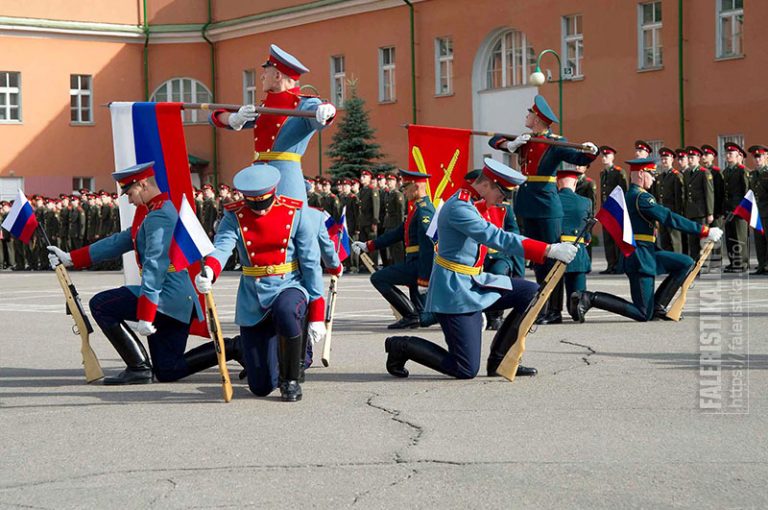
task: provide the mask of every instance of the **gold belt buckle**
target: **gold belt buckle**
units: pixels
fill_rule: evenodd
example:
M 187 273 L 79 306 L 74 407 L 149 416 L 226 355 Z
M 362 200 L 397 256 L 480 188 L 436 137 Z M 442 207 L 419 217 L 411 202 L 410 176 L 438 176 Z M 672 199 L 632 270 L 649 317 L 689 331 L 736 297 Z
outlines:
M 258 152 L 254 152 L 254 161 L 257 161 L 259 159 L 260 153 Z
M 272 265 L 270 265 L 266 267 L 266 273 L 267 275 L 271 275 L 275 273 L 275 267 Z

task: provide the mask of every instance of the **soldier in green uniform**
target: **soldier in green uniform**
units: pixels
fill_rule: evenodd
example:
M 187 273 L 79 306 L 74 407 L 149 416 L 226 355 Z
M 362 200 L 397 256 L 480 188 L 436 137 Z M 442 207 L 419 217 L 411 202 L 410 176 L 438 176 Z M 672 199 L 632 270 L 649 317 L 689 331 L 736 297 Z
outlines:
M 352 193 L 352 179 L 344 178 L 342 181 L 342 187 L 340 195 L 342 210 L 345 211 L 345 216 L 348 232 L 352 241 L 358 240 L 359 234 L 359 228 L 358 224 L 360 204 L 360 200 L 356 193 Z M 343 261 L 346 270 L 356 273 L 358 272 L 358 266 L 359 258 L 353 254 Z
M 70 199 L 69 195 L 62 193 L 59 197 L 59 245 L 63 250 L 68 251 L 70 250 L 69 243 L 69 237 L 68 233 L 69 225 L 70 203 Z
M 713 180 L 710 172 L 705 168 L 700 166 L 701 150 L 695 146 L 690 146 L 686 148 L 689 166 L 683 176 L 683 181 L 685 193 L 685 217 L 692 220 L 700 225 L 710 225 L 714 218 L 714 193 Z M 696 234 L 689 233 L 688 238 L 689 254 L 695 261 L 699 259 L 700 245 Z
M 397 187 L 397 177 L 394 173 L 390 173 L 386 178 L 388 191 L 385 197 L 385 211 L 382 225 L 385 231 L 395 229 L 404 222 L 405 212 L 406 203 L 404 195 Z M 398 264 L 404 261 L 405 255 L 403 240 L 398 240 L 390 245 L 386 248 L 389 264 Z
M 15 257 L 11 234 L 6 230 L 0 228 L 0 269 L 12 269 L 15 265 Z M 7 200 L 0 202 L 0 224 L 3 222 L 10 210 L 10 204 Z
M 701 160 L 701 165 L 710 171 L 713 179 L 714 203 L 714 220 L 712 225 L 724 230 L 724 202 L 725 194 L 724 181 L 721 168 L 714 163 L 718 155 L 718 151 L 711 145 L 705 144 L 701 146 L 702 155 Z M 711 264 L 716 264 L 718 267 L 722 265 L 722 243 L 717 243 L 709 260 Z
M 91 244 L 100 239 L 101 217 L 101 209 L 100 198 L 94 195 L 88 195 L 88 204 L 86 230 L 85 244 Z
M 642 322 L 665 316 L 667 306 L 684 281 L 694 263 L 693 259 L 685 255 L 659 250 L 655 242 L 654 230 L 657 222 L 669 228 L 675 228 L 701 239 L 717 242 L 722 235 L 722 230 L 689 220 L 658 204 L 648 190 L 653 183 L 656 166 L 651 158 L 629 160 L 631 176 L 631 185 L 625 196 L 628 212 L 637 248 L 625 261 L 625 271 L 630 282 L 631 302 L 617 296 L 603 292 L 588 292 L 574 293 L 571 298 L 571 306 L 580 322 L 584 321 L 585 314 L 592 307 L 615 313 Z M 655 275 L 668 274 L 654 293 Z
M 317 189 L 317 182 L 316 178 L 312 177 L 306 177 L 305 180 L 310 184 L 310 188 L 307 193 L 307 202 L 308 206 L 315 208 L 319 208 L 319 202 L 320 194 Z
M 384 224 L 384 219 L 386 212 L 386 205 L 389 189 L 387 186 L 386 177 L 384 173 L 377 173 L 375 177 L 379 191 L 379 230 L 377 236 L 379 237 L 384 235 L 388 231 Z M 380 256 L 382 267 L 386 267 L 390 265 L 388 250 L 379 250 L 378 252 Z
M 338 196 L 331 191 L 331 181 L 326 178 L 322 178 L 323 192 L 321 199 L 321 208 L 325 211 L 336 221 L 340 220 L 341 214 L 341 202 Z
M 747 153 L 738 144 L 729 142 L 725 144 L 725 154 L 727 166 L 723 171 L 724 189 L 725 189 L 724 208 L 726 215 L 732 212 L 740 203 L 749 189 L 749 170 L 742 164 Z M 733 216 L 729 221 L 725 222 L 725 232 L 726 248 L 729 260 L 729 264 L 724 268 L 724 272 L 742 272 L 748 270 L 749 254 L 747 246 L 748 234 L 748 226 L 745 220 L 737 216 Z
M 764 230 L 768 224 L 768 147 L 761 145 L 752 145 L 748 150 L 752 155 L 755 162 L 755 168 L 750 174 L 750 188 L 754 193 L 757 206 L 761 219 Z M 754 231 L 757 260 L 757 268 L 751 275 L 763 275 L 768 274 L 768 240 L 766 236 L 766 232 L 761 233 Z
M 201 223 L 206 233 L 210 239 L 213 239 L 215 232 L 215 225 L 218 218 L 218 212 L 216 198 L 214 192 L 213 186 L 209 184 L 205 184 L 202 188 L 202 214 L 201 212 L 202 219 Z
M 368 170 L 361 170 L 360 180 L 361 184 L 359 195 L 360 199 L 360 214 L 358 225 L 360 232 L 358 241 L 365 242 L 376 239 L 378 232 L 380 208 L 380 200 L 377 182 L 372 180 L 372 173 Z M 376 251 L 373 251 L 369 255 L 376 265 L 378 256 Z
M 82 207 L 80 197 L 73 195 L 70 200 L 70 211 L 68 217 L 68 241 L 69 251 L 81 248 L 83 245 L 83 240 L 85 235 L 86 219 L 85 211 Z
M 675 149 L 678 170 L 683 178 L 689 165 L 688 156 L 686 149 L 680 148 Z M 681 235 L 682 253 L 690 256 L 688 245 L 688 237 Z M 683 210 L 678 214 L 685 215 L 685 209 L 686 195 L 685 188 L 683 185 Z
M 649 158 L 653 152 L 651 145 L 647 142 L 643 140 L 635 140 L 634 147 L 635 159 L 640 159 Z M 657 201 L 659 200 L 659 191 L 658 189 L 659 181 L 655 180 L 651 187 L 648 191 L 652 194 Z
M 43 223 L 41 223 L 51 241 L 58 241 L 60 237 L 59 226 L 59 219 L 56 210 L 56 201 L 52 198 L 46 199 L 45 209 L 43 215 Z M 45 266 L 39 266 L 38 270 L 46 270 Z
M 683 176 L 674 166 L 675 151 L 663 146 L 659 151 L 660 161 L 660 171 L 657 176 L 658 202 L 675 214 L 684 214 L 684 201 Z M 660 249 L 677 253 L 682 253 L 682 236 L 679 230 L 667 228 L 663 225 L 659 225 Z
M 592 204 L 592 215 L 594 215 L 597 202 L 596 201 L 596 193 L 597 185 L 594 180 L 586 175 L 586 172 L 590 165 L 578 166 L 575 168 L 581 173 L 576 185 L 575 193 L 588 199 Z M 592 243 L 589 243 L 586 248 L 589 259 L 592 260 Z
M 614 164 L 616 150 L 610 146 L 604 145 L 599 148 L 602 156 L 603 169 L 600 174 L 601 200 L 601 204 L 605 202 L 612 191 L 618 186 L 626 193 L 627 187 L 627 178 L 623 169 L 619 166 Z M 604 230 L 603 233 L 603 242 L 607 266 L 608 267 L 599 274 L 621 274 L 621 254 L 613 238 Z

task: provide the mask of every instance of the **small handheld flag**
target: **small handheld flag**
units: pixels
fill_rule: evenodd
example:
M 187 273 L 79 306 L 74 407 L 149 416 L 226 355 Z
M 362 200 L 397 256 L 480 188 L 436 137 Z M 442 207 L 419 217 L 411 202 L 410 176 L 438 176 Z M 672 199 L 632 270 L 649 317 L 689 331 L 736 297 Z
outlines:
M 749 190 L 738 206 L 734 209 L 733 214 L 742 218 L 756 231 L 760 233 L 764 233 L 764 230 L 753 191 Z
M 18 189 L 18 194 L 11 209 L 1 226 L 24 243 L 28 245 L 32 237 L 39 224 L 33 208 L 22 191 Z
M 634 238 L 633 231 L 626 205 L 624 193 L 620 186 L 616 186 L 603 204 L 601 208 L 595 216 L 602 225 L 615 241 L 626 258 L 634 252 L 636 245 Z
M 211 253 L 214 247 L 191 207 L 186 199 L 186 195 L 183 195 L 177 223 L 175 227 L 169 255 L 171 262 L 178 271 L 184 269 Z
M 335 246 L 339 257 L 339 261 L 343 261 L 350 255 L 350 240 L 347 227 L 346 218 L 346 206 L 344 206 L 340 219 L 338 221 L 334 220 L 332 216 L 328 213 L 325 221 L 325 225 L 329 235 Z

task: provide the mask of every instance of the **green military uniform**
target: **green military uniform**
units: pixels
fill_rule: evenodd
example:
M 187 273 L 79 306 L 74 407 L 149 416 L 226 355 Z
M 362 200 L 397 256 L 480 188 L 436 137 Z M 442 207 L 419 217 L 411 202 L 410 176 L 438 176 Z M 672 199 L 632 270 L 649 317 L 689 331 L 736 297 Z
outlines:
M 627 187 L 627 178 L 623 169 L 616 165 L 602 169 L 600 176 L 601 203 L 605 203 L 612 191 L 618 186 L 626 193 Z M 622 257 L 619 249 L 612 237 L 604 229 L 603 234 L 603 241 L 607 266 L 606 270 L 601 273 L 605 274 L 614 274 L 621 273 L 621 263 Z M 602 146 L 600 152 L 605 152 L 612 149 L 606 146 Z
M 395 229 L 403 223 L 405 216 L 406 201 L 402 192 L 393 188 L 387 192 L 385 196 L 384 213 L 382 225 L 385 232 Z M 404 261 L 405 253 L 405 248 L 402 240 L 398 240 L 387 246 L 386 250 L 388 255 L 387 259 L 389 264 L 396 264 Z
M 584 174 L 582 174 L 577 182 L 575 193 L 590 200 L 592 204 L 592 215 L 594 216 L 596 204 L 597 204 L 596 197 L 596 190 L 597 186 L 593 179 L 589 178 Z M 592 256 L 592 243 L 589 243 L 586 248 L 588 256 L 591 262 Z
M 201 224 L 209 238 L 213 239 L 215 232 L 215 226 L 218 215 L 218 211 L 216 205 L 216 199 L 209 197 L 203 200 L 201 217 L 202 216 Z
M 750 174 L 750 188 L 754 194 L 764 231 L 762 234 L 754 230 L 756 254 L 757 254 L 757 266 L 756 271 L 752 274 L 768 274 L 768 241 L 766 234 L 768 231 L 768 166 L 761 166 L 754 169 Z M 755 158 L 764 154 L 768 153 L 768 147 L 757 145 L 749 148 L 749 152 L 751 152 Z
M 13 268 L 15 264 L 15 257 L 12 236 L 7 230 L 0 228 L 0 269 Z M 0 204 L 0 225 L 4 221 L 7 215 L 7 212 L 3 211 L 2 208 L 11 204 L 4 202 Z
M 378 231 L 380 208 L 379 190 L 372 185 L 361 187 L 359 195 L 360 201 L 360 214 L 358 223 L 359 233 L 359 241 L 365 242 L 376 239 Z M 370 253 L 371 258 L 376 264 L 377 256 L 376 251 Z
M 683 175 L 676 168 L 672 168 L 666 171 L 662 171 L 657 178 L 658 186 L 658 202 L 673 213 L 683 215 L 685 207 L 683 184 Z M 659 225 L 660 245 L 663 250 L 679 253 L 683 253 L 682 236 L 680 230 L 667 228 L 663 225 Z
M 746 221 L 739 217 L 733 217 L 725 223 L 726 248 L 730 264 L 724 270 L 730 272 L 739 272 L 747 270 L 749 261 L 747 244 L 748 236 L 748 226 Z M 724 210 L 726 214 L 731 213 L 741 202 L 749 188 L 749 170 L 743 165 L 728 165 L 723 171 L 724 189 Z
M 60 234 L 59 225 L 60 227 L 59 217 L 54 209 L 46 209 L 43 216 L 43 226 L 48 236 L 48 238 L 51 242 L 55 243 L 59 242 Z M 45 269 L 46 265 L 41 264 L 38 269 L 42 270 Z M 45 243 L 40 243 L 42 248 L 47 250 L 46 246 L 42 246 Z
M 83 240 L 85 235 L 86 219 L 85 210 L 79 205 L 70 204 L 70 211 L 68 215 L 68 235 L 69 251 L 83 247 Z
M 321 208 L 325 211 L 336 221 L 340 220 L 342 210 L 340 198 L 335 194 L 331 192 L 324 192 L 321 197 Z
M 384 225 L 384 219 L 386 211 L 386 203 L 389 191 L 389 190 L 380 186 L 379 189 L 379 218 L 378 216 L 379 223 L 377 237 L 383 236 L 388 230 Z M 380 250 L 379 252 L 383 268 L 391 264 L 390 263 L 387 250 Z
M 713 215 L 714 211 L 714 192 L 712 175 L 706 168 L 699 166 L 689 166 L 683 174 L 683 182 L 685 197 L 685 217 L 701 225 L 707 224 L 707 216 Z M 689 233 L 688 238 L 689 255 L 695 260 L 699 260 L 700 246 L 698 235 Z
M 69 220 L 70 208 L 68 204 L 67 206 L 63 206 L 59 212 L 59 234 L 58 245 L 62 250 L 66 251 L 70 251 L 69 240 Z
M 95 204 L 93 205 L 89 204 L 87 211 L 87 216 L 86 231 L 85 244 L 91 244 L 100 239 L 101 219 L 101 207 Z
M 41 237 L 36 232 L 29 244 L 31 246 L 32 254 L 32 263 L 31 265 L 33 270 L 44 270 L 48 268 L 49 264 L 47 256 L 47 249 Z M 46 216 L 49 211 L 45 205 L 36 208 L 35 213 L 39 224 L 45 228 Z
M 593 204 L 586 198 L 578 195 L 572 190 L 568 188 L 561 188 L 559 192 L 564 214 L 562 228 L 561 242 L 574 242 L 592 216 Z M 564 277 L 555 289 L 556 298 L 550 302 L 558 312 L 562 310 L 563 283 L 565 287 L 565 295 L 569 297 L 575 293 L 586 291 L 586 276 L 591 270 L 591 261 L 587 253 L 586 246 L 591 240 L 591 234 L 587 233 L 578 245 L 579 250 L 574 260 L 567 265 Z M 574 320 L 578 320 L 575 312 L 572 308 L 569 299 L 567 309 Z
M 712 225 L 724 230 L 724 203 L 725 193 L 724 180 L 721 168 L 713 164 L 703 164 L 711 173 L 713 180 L 714 202 L 714 220 Z M 713 263 L 722 264 L 722 243 L 717 243 L 712 252 L 710 260 Z M 717 151 L 712 145 L 705 144 L 700 147 L 704 154 L 711 154 L 716 159 L 718 155 Z

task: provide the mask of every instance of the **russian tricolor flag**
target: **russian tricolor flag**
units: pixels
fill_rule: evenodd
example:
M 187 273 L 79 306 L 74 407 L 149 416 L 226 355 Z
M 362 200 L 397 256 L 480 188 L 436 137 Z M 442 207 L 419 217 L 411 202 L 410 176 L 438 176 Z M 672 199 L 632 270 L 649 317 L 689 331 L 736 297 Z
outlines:
M 18 194 L 6 218 L 2 223 L 2 227 L 24 243 L 28 244 L 38 226 L 38 222 L 33 208 L 21 190 L 18 190 Z
M 344 261 L 350 254 L 350 240 L 347 227 L 346 218 L 346 206 L 344 206 L 340 219 L 336 222 L 332 216 L 328 214 L 325 223 L 328 233 L 336 248 L 340 261 Z
M 169 254 L 171 262 L 177 271 L 186 268 L 214 251 L 214 247 L 192 208 L 184 196 L 181 206 Z
M 754 195 L 753 191 L 749 190 L 738 206 L 734 209 L 733 214 L 742 218 L 748 222 L 749 226 L 759 233 L 763 233 L 764 231 Z
M 630 256 L 634 251 L 636 247 L 633 232 L 626 205 L 624 193 L 620 186 L 616 186 L 595 216 L 602 225 L 615 241 L 625 257 Z

